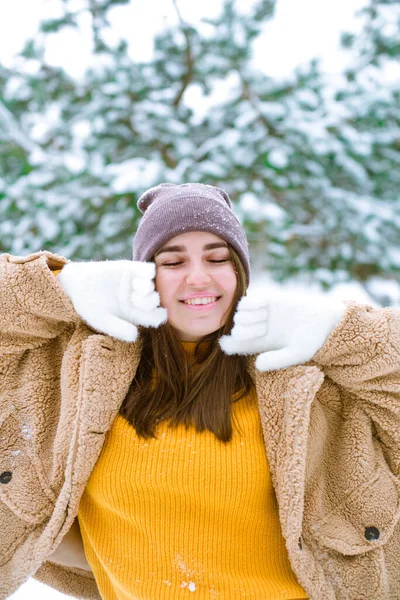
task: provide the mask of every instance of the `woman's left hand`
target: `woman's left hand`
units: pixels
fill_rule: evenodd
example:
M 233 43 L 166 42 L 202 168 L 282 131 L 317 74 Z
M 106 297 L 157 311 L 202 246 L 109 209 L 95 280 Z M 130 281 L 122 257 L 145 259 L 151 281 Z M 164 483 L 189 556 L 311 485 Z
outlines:
M 331 332 L 343 317 L 347 307 L 342 301 L 319 294 L 299 294 L 295 292 L 275 292 L 259 288 L 251 291 L 239 301 L 234 318 L 234 325 L 230 334 L 222 337 L 219 341 L 221 347 L 226 354 L 259 354 L 256 360 L 256 368 L 261 371 L 277 370 L 309 361 L 323 345 Z

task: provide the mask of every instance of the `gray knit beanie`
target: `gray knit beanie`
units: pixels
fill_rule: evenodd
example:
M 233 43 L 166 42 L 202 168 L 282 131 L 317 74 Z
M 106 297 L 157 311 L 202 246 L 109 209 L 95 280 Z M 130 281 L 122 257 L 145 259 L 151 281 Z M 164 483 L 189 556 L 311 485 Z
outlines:
M 134 238 L 133 247 L 133 261 L 149 261 L 160 248 L 170 239 L 176 235 L 192 231 L 206 231 L 219 236 L 231 245 L 239 255 L 245 271 L 248 285 L 250 281 L 250 268 L 248 244 L 245 232 L 237 218 L 232 211 L 232 203 L 225 191 L 217 187 L 196 183 L 187 183 L 179 185 L 168 183 L 164 183 L 148 189 L 139 199 L 137 205 L 139 209 L 144 215 L 141 219 Z

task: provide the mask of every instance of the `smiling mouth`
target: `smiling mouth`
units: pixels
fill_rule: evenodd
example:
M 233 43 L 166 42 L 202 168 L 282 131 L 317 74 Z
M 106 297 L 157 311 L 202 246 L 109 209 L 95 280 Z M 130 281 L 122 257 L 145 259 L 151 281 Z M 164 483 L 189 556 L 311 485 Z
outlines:
M 179 302 L 187 306 L 192 307 L 205 307 L 215 305 L 217 302 L 221 297 L 222 296 L 216 296 L 212 297 L 195 298 L 184 300 L 180 300 Z

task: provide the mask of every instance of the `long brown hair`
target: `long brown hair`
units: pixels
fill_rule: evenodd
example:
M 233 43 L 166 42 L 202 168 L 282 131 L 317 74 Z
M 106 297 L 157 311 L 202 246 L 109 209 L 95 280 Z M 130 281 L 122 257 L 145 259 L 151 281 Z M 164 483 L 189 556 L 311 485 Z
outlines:
M 200 432 L 208 430 L 214 433 L 217 438 L 224 442 L 230 441 L 232 437 L 232 426 L 231 403 L 237 401 L 249 392 L 253 383 L 247 368 L 247 360 L 245 356 L 229 356 L 222 352 L 217 340 L 222 336 L 229 333 L 233 325 L 233 317 L 238 301 L 246 293 L 246 275 L 239 257 L 233 248 L 229 246 L 232 263 L 237 277 L 237 283 L 234 295 L 225 324 L 218 330 L 201 338 L 194 347 L 195 368 L 188 362 L 188 358 L 172 327 L 167 323 L 157 328 L 139 328 L 143 346 L 140 363 L 127 395 L 120 409 L 120 414 L 130 422 L 139 436 L 146 438 L 156 438 L 155 431 L 157 424 L 168 419 L 170 428 L 183 423 L 187 428 L 192 425 Z

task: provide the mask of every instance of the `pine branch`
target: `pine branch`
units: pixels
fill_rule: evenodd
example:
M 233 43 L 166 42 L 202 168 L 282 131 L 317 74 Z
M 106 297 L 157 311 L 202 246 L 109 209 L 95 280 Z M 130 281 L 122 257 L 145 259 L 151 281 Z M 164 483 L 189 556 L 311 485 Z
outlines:
M 41 156 L 43 160 L 47 165 L 60 166 L 63 164 L 61 160 L 54 156 L 50 155 L 43 150 L 41 146 L 32 141 L 25 133 L 20 126 L 11 111 L 5 106 L 0 99 L 0 125 L 2 125 L 5 131 L 15 143 L 29 154 L 36 153 L 37 156 Z
M 104 48 L 104 44 L 101 38 L 101 26 L 103 18 L 103 13 L 101 7 L 97 5 L 96 0 L 89 0 L 89 7 L 88 9 L 92 17 L 92 33 L 95 50 L 101 52 Z
M 182 87 L 173 101 L 173 105 L 175 108 L 179 106 L 185 91 L 189 85 L 193 78 L 194 72 L 194 62 L 189 31 L 190 31 L 190 27 L 183 19 L 178 6 L 176 0 L 173 0 L 173 4 L 177 13 L 181 26 L 181 28 L 186 40 L 185 57 L 186 71 L 182 81 Z
M 237 70 L 242 86 L 242 99 L 247 100 L 251 106 L 257 114 L 257 119 L 259 123 L 263 125 L 268 133 L 272 133 L 276 138 L 282 138 L 282 134 L 280 134 L 271 122 L 260 110 L 258 97 L 254 95 L 248 83 L 244 78 L 241 72 Z
M 36 151 L 40 148 L 33 142 L 29 138 L 22 130 L 11 111 L 0 101 L 0 124 L 2 124 L 5 130 L 9 135 L 11 139 L 15 141 L 19 146 L 29 153 Z

